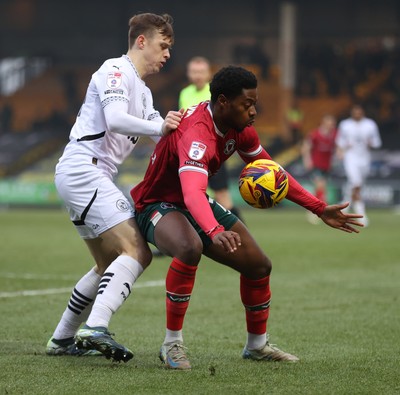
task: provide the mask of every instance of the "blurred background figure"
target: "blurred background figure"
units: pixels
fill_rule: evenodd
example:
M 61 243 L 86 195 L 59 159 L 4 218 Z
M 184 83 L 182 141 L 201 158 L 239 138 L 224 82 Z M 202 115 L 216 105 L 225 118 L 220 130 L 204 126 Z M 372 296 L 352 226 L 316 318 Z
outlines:
M 319 127 L 309 133 L 303 142 L 302 147 L 302 156 L 304 167 L 309 173 L 314 186 L 314 193 L 317 198 L 327 203 L 327 183 L 335 151 L 335 141 L 337 132 L 336 125 L 336 120 L 334 116 L 327 114 L 322 119 Z M 319 223 L 318 217 L 311 213 L 307 217 L 311 223 Z
M 205 57 L 195 56 L 187 63 L 187 77 L 190 84 L 181 90 L 179 97 L 179 108 L 183 108 L 186 109 L 191 106 L 210 99 L 209 83 L 211 76 L 211 71 L 210 62 Z
M 291 107 L 287 110 L 286 115 L 286 119 L 287 127 L 289 131 L 290 139 L 289 143 L 293 144 L 297 143 L 301 141 L 304 116 L 303 112 L 299 106 L 298 102 L 295 98 Z
M 204 57 L 196 56 L 189 60 L 187 64 L 187 76 L 189 83 L 189 85 L 182 89 L 179 95 L 179 108 L 183 108 L 186 109 L 203 101 L 211 99 L 210 98 L 209 82 L 211 78 L 211 66 L 209 60 Z M 209 186 L 212 190 L 214 194 L 214 199 L 227 209 L 232 212 L 243 221 L 239 209 L 235 207 L 229 189 L 229 175 L 225 164 L 222 165 L 217 174 L 211 177 L 209 181 Z
M 375 121 L 366 117 L 362 106 L 358 105 L 352 107 L 350 117 L 344 120 L 339 123 L 338 132 L 336 140 L 338 158 L 342 159 L 348 183 L 347 191 L 344 197 L 346 201 L 350 201 L 350 207 L 356 213 L 364 215 L 363 221 L 365 226 L 368 226 L 368 219 L 365 212 L 365 205 L 361 191 L 370 170 L 371 158 L 371 149 L 381 148 L 382 143 L 379 130 Z

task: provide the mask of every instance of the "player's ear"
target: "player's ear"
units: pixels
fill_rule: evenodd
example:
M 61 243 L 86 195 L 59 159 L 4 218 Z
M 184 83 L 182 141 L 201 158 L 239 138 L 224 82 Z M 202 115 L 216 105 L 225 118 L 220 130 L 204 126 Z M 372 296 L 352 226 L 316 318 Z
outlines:
M 229 104 L 229 100 L 227 99 L 225 95 L 221 94 L 220 94 L 217 99 L 217 101 L 220 105 L 224 107 L 228 104 Z
M 137 47 L 140 49 L 143 49 L 144 48 L 144 44 L 145 40 L 146 40 L 144 35 L 139 35 L 136 40 Z

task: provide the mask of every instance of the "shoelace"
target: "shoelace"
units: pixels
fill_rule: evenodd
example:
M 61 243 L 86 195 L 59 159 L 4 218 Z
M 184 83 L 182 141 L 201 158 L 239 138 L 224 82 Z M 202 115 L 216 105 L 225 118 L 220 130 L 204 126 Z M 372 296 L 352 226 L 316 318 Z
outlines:
M 183 360 L 187 359 L 185 352 L 187 349 L 188 348 L 178 343 L 175 343 L 169 347 L 168 352 L 169 353 L 171 354 L 171 359 L 176 360 Z

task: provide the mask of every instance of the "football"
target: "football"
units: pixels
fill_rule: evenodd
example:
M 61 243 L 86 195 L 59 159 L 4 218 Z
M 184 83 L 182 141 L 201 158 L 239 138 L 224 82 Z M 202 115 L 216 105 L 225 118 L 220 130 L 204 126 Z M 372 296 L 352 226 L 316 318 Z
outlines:
M 244 201 L 253 207 L 262 209 L 274 207 L 285 198 L 287 194 L 289 186 L 287 173 L 279 164 L 272 160 L 260 159 L 246 165 L 241 172 L 239 179 L 239 191 Z

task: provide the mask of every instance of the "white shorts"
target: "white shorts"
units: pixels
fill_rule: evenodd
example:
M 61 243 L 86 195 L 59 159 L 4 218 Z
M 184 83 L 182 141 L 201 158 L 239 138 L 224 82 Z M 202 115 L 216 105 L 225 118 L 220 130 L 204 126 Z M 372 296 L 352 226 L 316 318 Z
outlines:
M 364 183 L 369 173 L 370 169 L 370 165 L 368 161 L 364 161 L 356 160 L 349 158 L 345 158 L 344 163 L 344 167 L 346 174 L 348 182 L 352 188 L 361 187 Z
M 134 209 L 126 197 L 116 186 L 111 179 L 102 173 L 99 169 L 87 166 L 83 166 L 82 172 L 72 175 L 61 173 L 55 175 L 55 185 L 60 196 L 63 200 L 69 213 L 71 221 L 73 222 L 80 235 L 84 239 L 92 239 L 97 237 L 107 230 L 124 221 L 134 217 Z

